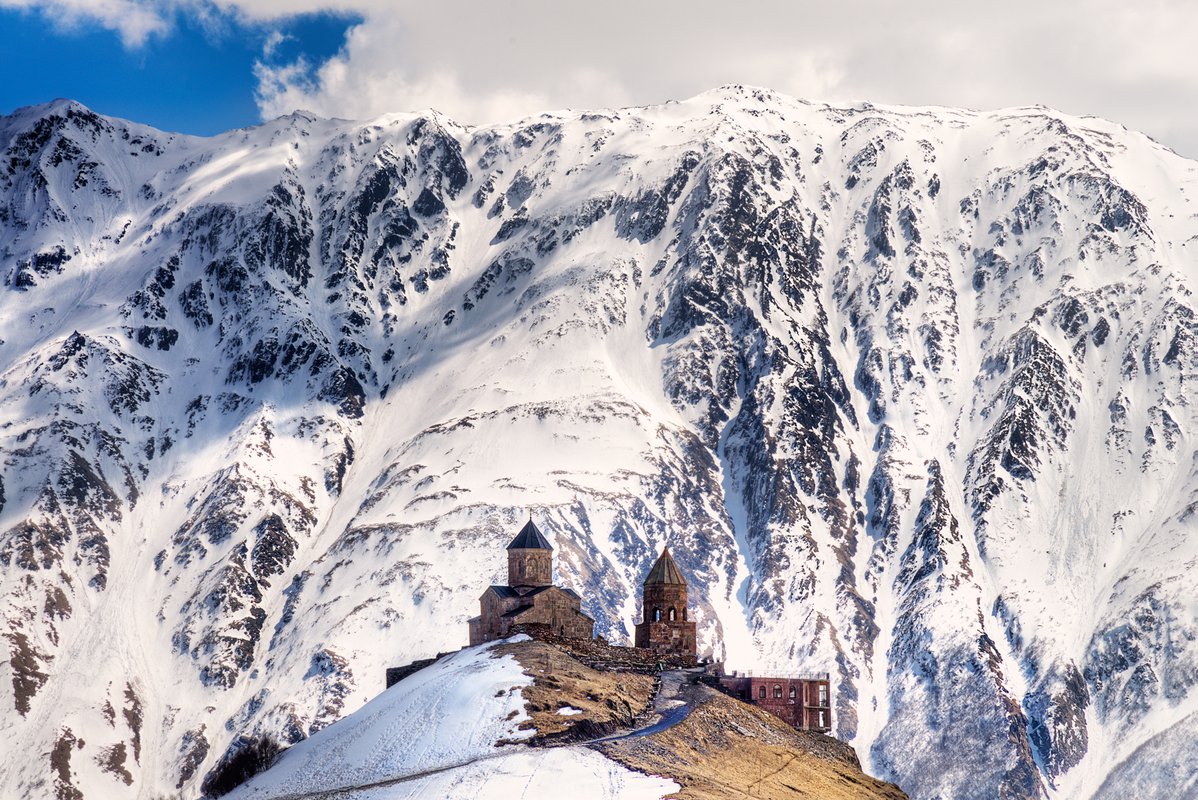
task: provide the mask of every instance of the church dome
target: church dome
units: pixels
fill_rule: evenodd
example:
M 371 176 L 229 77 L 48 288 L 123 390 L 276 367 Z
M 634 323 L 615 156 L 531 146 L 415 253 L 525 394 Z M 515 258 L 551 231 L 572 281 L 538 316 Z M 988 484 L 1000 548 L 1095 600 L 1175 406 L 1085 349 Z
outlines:
M 537 549 L 552 550 L 551 545 L 530 518 L 526 524 L 507 547 L 508 550 L 519 549 Z
M 669 584 L 685 586 L 686 582 L 671 556 L 667 546 L 649 571 L 643 585 L 662 584 Z

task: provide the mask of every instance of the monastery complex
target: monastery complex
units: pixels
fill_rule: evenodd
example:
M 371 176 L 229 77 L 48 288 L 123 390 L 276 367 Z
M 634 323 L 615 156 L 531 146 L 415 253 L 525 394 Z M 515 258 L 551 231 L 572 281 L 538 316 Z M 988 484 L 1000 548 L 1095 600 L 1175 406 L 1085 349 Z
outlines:
M 577 592 L 553 583 L 553 547 L 530 518 L 507 547 L 508 584 L 489 586 L 480 599 L 479 615 L 468 620 L 470 646 L 505 638 L 520 630 L 540 630 L 563 640 L 593 640 L 595 621 L 581 610 L 582 599 Z M 688 613 L 688 583 L 666 547 L 660 554 L 643 581 L 641 620 L 635 624 L 634 646 L 657 656 L 659 666 L 664 663 L 694 665 L 698 663 L 696 625 Z M 828 731 L 831 727 L 828 676 L 818 678 L 724 675 L 721 671 L 706 679 L 729 695 L 758 706 L 798 728 Z

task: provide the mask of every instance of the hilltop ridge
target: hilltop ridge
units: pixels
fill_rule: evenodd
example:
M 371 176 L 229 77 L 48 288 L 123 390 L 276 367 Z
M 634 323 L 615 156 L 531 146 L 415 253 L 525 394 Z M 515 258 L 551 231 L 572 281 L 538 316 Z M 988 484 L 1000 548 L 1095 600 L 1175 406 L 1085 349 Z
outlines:
M 326 798 L 390 800 L 425 796 L 505 798 L 517 784 L 524 797 L 550 796 L 568 784 L 573 796 L 619 798 L 739 798 L 808 797 L 823 800 L 901 800 L 907 797 L 895 787 L 865 776 L 851 748 L 824 735 L 794 730 L 765 713 L 694 682 L 682 671 L 666 673 L 667 680 L 655 699 L 655 679 L 639 673 L 591 670 L 558 646 L 518 636 L 505 642 L 464 649 L 401 681 L 363 708 L 280 756 L 275 765 L 226 796 L 231 800 L 322 800 Z M 687 713 L 664 721 L 658 708 L 681 704 Z

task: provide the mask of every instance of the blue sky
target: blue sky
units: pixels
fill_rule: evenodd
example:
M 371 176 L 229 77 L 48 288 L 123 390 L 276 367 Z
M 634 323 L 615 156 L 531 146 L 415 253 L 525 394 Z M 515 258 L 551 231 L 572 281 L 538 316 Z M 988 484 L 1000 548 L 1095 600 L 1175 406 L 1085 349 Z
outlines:
M 261 113 L 255 97 L 254 63 L 290 64 L 302 57 L 308 64 L 319 64 L 334 55 L 343 45 L 346 29 L 361 20 L 358 16 L 317 13 L 265 22 L 240 21 L 232 15 L 209 16 L 202 20 L 179 14 L 169 28 L 137 45 L 127 47 L 118 32 L 83 20 L 65 26 L 52 21 L 54 15 L 38 11 L 0 8 L 0 105 L 0 113 L 62 97 L 73 99 L 101 113 L 133 120 L 166 130 L 205 135 L 260 122 Z M 269 39 L 278 41 L 268 58 L 263 51 Z

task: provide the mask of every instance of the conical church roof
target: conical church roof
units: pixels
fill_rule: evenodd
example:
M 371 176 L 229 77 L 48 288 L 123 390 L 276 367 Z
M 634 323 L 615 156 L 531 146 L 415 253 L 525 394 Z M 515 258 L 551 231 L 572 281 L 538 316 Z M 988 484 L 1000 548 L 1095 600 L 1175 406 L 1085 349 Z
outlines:
M 517 549 L 539 549 L 552 550 L 551 545 L 530 518 L 526 524 L 507 547 L 508 550 Z
M 686 586 L 686 582 L 671 556 L 666 546 L 654 564 L 644 582 L 645 585 L 656 584 L 674 584 Z

